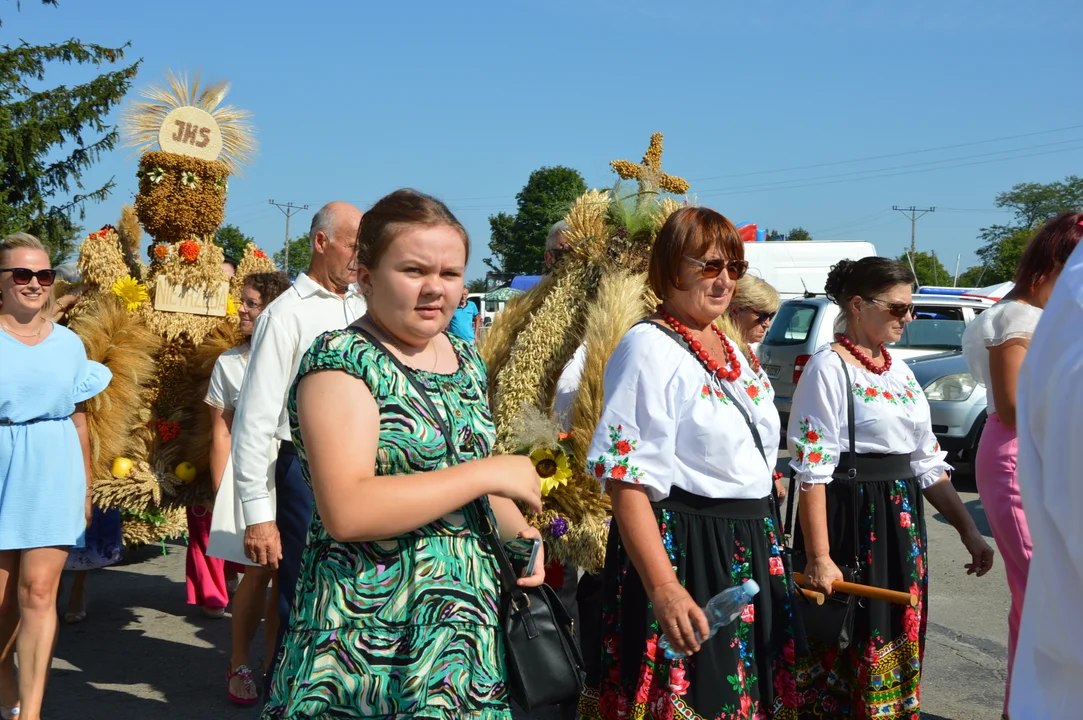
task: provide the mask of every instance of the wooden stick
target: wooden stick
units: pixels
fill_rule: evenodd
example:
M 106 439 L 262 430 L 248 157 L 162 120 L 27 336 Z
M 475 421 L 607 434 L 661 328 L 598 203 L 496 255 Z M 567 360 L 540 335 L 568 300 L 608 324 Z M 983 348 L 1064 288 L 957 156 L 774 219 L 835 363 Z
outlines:
M 876 587 L 842 581 L 835 581 L 832 586 L 832 592 L 840 592 L 868 598 L 917 607 L 919 597 L 910 593 L 894 591 Z M 794 572 L 793 577 L 798 584 L 805 585 L 807 581 L 802 573 Z
M 822 605 L 825 601 L 825 595 L 820 592 L 811 590 L 798 586 L 797 589 L 808 599 L 818 605 Z

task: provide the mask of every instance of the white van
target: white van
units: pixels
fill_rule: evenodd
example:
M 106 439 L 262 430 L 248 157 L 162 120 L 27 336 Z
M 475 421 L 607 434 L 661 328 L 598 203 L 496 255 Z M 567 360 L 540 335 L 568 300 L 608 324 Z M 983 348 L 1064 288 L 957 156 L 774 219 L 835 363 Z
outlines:
M 744 244 L 745 258 L 749 263 L 749 273 L 763 279 L 775 288 L 783 299 L 803 297 L 806 293 L 824 294 L 827 276 L 832 266 L 842 259 L 857 259 L 878 254 L 872 243 L 864 241 L 768 241 L 764 242 L 748 242 Z

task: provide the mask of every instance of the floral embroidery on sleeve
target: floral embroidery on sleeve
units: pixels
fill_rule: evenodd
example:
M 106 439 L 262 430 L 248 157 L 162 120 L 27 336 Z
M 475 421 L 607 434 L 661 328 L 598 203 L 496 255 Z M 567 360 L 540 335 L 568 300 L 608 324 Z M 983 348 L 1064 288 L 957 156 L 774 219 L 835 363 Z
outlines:
M 745 391 L 748 396 L 753 402 L 757 406 L 761 403 L 763 395 L 765 391 L 761 389 L 760 384 L 754 380 L 744 380 Z
M 719 388 L 713 388 L 709 383 L 704 383 L 700 391 L 700 398 L 706 400 L 710 399 L 713 395 L 724 405 L 730 405 L 730 400 Z
M 798 462 L 803 462 L 810 466 L 825 464 L 830 464 L 833 460 L 832 456 L 824 451 L 821 441 L 824 432 L 823 428 L 812 426 L 811 419 L 807 418 L 800 423 L 801 437 L 794 442 Z
M 638 440 L 628 439 L 623 436 L 623 425 L 609 426 L 610 447 L 606 452 L 591 464 L 591 470 L 597 479 L 604 480 L 607 476 L 612 479 L 620 481 L 631 481 L 639 484 L 643 476 L 639 468 L 629 463 L 628 455 L 637 448 Z

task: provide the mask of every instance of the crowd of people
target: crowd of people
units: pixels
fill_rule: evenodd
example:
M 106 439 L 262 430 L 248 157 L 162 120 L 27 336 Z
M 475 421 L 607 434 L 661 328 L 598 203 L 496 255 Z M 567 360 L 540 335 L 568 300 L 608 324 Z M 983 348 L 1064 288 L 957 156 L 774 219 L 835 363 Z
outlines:
M 775 289 L 747 273 L 743 241 L 728 218 L 706 207 L 682 207 L 668 216 L 650 251 L 648 281 L 658 307 L 625 333 L 605 366 L 603 412 L 590 443 L 588 471 L 611 500 L 613 513 L 604 568 L 597 576 L 541 560 L 517 585 L 534 588 L 558 571 L 571 591 L 560 596 L 578 622 L 585 668 L 585 688 L 561 707 L 562 715 L 585 718 L 917 718 L 930 588 L 925 501 L 954 526 L 969 556 L 966 574 L 986 575 L 995 557 L 951 484 L 951 468 L 932 431 L 929 406 L 909 367 L 889 351 L 913 318 L 911 271 L 891 260 L 874 257 L 838 263 L 827 278 L 826 293 L 841 308 L 835 339 L 808 361 L 783 429 L 771 382 L 754 353 L 781 304 Z M 348 203 L 328 203 L 312 219 L 312 265 L 292 282 L 278 272 L 246 276 L 238 312 L 243 342 L 217 359 L 205 401 L 211 421 L 210 471 L 216 500 L 188 508 L 187 601 L 220 618 L 231 601 L 233 643 L 225 685 L 231 702 L 261 706 L 260 718 L 510 718 L 498 565 L 483 529 L 497 528 L 501 541 L 542 537 L 523 514 L 542 511 L 541 480 L 528 456 L 492 454 L 496 433 L 489 407 L 486 368 L 473 343 L 478 324 L 463 284 L 471 245 L 465 228 L 439 199 L 400 189 L 363 212 Z M 1082 424 L 1079 352 L 1061 352 L 1083 324 L 1083 213 L 1063 213 L 1040 228 L 1024 252 L 1012 294 L 979 316 L 966 332 L 963 348 L 974 375 L 988 390 L 989 419 L 975 466 L 979 492 L 1007 571 L 1012 600 L 1005 717 L 1064 717 L 1083 664 L 1079 650 L 1056 629 L 1083 590 L 1075 511 L 1080 490 L 1063 491 Z M 38 720 L 58 628 L 55 606 L 62 571 L 107 565 L 119 556 L 113 520 L 90 502 L 90 452 L 84 403 L 109 385 L 110 371 L 91 360 L 50 297 L 56 273 L 38 239 L 20 232 L 0 243 L 0 720 Z M 751 580 L 761 589 L 736 621 L 712 628 L 703 608 L 713 596 Z M 839 597 L 832 586 L 842 580 L 910 593 L 913 604 Z M 556 385 L 558 405 L 578 390 L 577 352 Z M 258 675 L 249 649 L 263 619 L 269 650 Z M 558 223 L 547 242 L 546 263 L 555 266 L 568 243 Z M 790 453 L 791 485 L 776 470 L 782 436 Z M 797 500 L 797 522 L 783 521 L 782 505 Z M 809 590 L 830 598 L 822 607 L 806 601 Z

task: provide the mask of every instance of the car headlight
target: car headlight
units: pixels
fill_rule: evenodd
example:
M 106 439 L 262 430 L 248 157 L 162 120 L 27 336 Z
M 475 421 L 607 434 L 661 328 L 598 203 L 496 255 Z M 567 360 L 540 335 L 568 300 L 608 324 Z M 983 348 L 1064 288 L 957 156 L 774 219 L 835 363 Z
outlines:
M 977 385 L 970 373 L 959 373 L 942 377 L 937 379 L 924 388 L 924 393 L 929 401 L 938 401 L 961 402 L 966 401 L 973 393 Z

